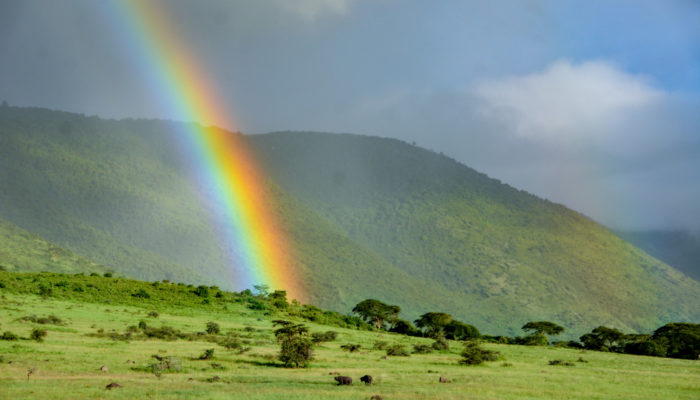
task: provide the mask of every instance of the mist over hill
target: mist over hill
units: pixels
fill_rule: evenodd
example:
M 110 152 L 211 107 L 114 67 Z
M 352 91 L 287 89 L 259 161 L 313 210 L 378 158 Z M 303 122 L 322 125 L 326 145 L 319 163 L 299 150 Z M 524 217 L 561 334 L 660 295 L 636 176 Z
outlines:
M 407 320 L 427 311 L 446 311 L 486 332 L 513 334 L 528 320 L 548 319 L 567 327 L 574 336 L 601 324 L 631 331 L 646 331 L 669 321 L 700 320 L 700 284 L 628 243 L 583 215 L 496 181 L 449 158 L 397 140 L 363 136 L 297 132 L 246 136 L 268 173 L 265 184 L 296 253 L 298 276 L 305 284 L 311 303 L 348 313 L 354 304 L 369 297 L 400 305 Z M 117 121 L 41 109 L 2 107 L 0 111 L 0 217 L 120 273 L 142 279 L 166 279 L 217 284 L 240 290 L 226 260 L 232 249 L 222 242 L 210 221 L 217 216 L 204 207 L 174 136 L 173 122 L 136 120 Z

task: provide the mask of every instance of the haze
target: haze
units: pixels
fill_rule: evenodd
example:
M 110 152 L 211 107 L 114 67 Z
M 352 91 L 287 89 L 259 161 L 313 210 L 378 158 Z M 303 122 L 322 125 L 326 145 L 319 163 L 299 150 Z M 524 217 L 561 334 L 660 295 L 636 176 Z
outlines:
M 474 1 L 324 0 L 162 1 L 162 6 L 218 88 L 238 126 L 228 128 L 252 134 L 280 130 L 308 130 L 365 134 L 398 138 L 443 153 L 508 184 L 571 207 L 608 226 L 620 229 L 700 229 L 700 2 L 675 0 L 643 1 Z M 110 21 L 99 1 L 0 1 L 0 99 L 17 106 L 39 106 L 113 118 L 136 117 L 182 119 L 160 106 Z

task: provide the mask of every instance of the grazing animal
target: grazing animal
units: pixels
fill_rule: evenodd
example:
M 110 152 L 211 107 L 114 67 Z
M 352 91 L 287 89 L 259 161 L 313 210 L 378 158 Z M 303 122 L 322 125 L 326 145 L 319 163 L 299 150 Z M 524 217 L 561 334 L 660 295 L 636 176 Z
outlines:
M 329 372 L 329 375 L 339 375 L 339 373 L 337 372 Z
M 110 390 L 114 388 L 120 388 L 121 386 L 121 385 L 115 382 L 109 383 L 111 384 L 106 385 L 106 390 Z
M 334 378 L 338 383 L 338 385 L 351 385 L 352 383 L 352 378 L 348 376 L 337 376 Z
M 380 395 L 374 395 L 370 397 L 370 400 L 383 400 L 383 397 Z
M 109 370 L 107 366 L 106 365 L 102 365 L 100 369 L 103 373 L 105 373 L 109 372 Z
M 29 381 L 30 376 L 35 373 L 36 367 L 31 367 L 33 368 L 28 369 L 27 374 L 27 378 Z
M 365 375 L 360 378 L 361 382 L 364 382 L 366 386 L 367 385 L 371 385 L 373 380 L 372 376 L 368 375 Z
M 451 382 L 447 379 L 441 376 L 439 378 L 439 382 L 442 383 L 448 383 Z

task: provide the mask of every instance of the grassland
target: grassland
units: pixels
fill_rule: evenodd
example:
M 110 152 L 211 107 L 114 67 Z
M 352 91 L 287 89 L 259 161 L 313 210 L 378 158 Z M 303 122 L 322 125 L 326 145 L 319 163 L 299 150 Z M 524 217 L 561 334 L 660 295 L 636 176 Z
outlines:
M 17 399 L 232 399 L 366 399 L 375 394 L 392 399 L 696 399 L 700 394 L 700 363 L 696 361 L 635 356 L 557 348 L 486 344 L 487 348 L 501 352 L 505 359 L 471 367 L 458 365 L 461 343 L 451 342 L 451 350 L 406 357 L 383 357 L 386 352 L 372 349 L 376 341 L 403 344 L 410 348 L 415 344 L 430 344 L 428 339 L 322 325 L 291 317 L 282 311 L 253 310 L 235 294 L 229 293 L 213 297 L 211 302 L 202 302 L 187 286 L 79 276 L 68 285 L 80 284 L 103 293 L 74 292 L 74 297 L 62 296 L 42 297 L 22 291 L 32 279 L 43 280 L 40 275 L 2 273 L 0 277 L 6 286 L 0 290 L 0 332 L 10 331 L 26 339 L 33 328 L 48 329 L 48 334 L 43 342 L 24 339 L 13 341 L 0 340 L 0 398 Z M 280 318 L 292 319 L 307 325 L 312 332 L 337 331 L 338 339 L 314 347 L 314 361 L 305 369 L 283 369 L 275 358 L 279 347 L 274 338 L 272 320 Z M 141 321 L 155 327 L 166 325 L 190 334 L 189 339 L 165 340 L 134 337 L 128 341 L 109 339 L 109 333 L 124 333 L 128 326 L 136 325 Z M 230 350 L 209 341 L 213 336 L 202 333 L 210 320 L 222 327 L 219 336 L 240 339 L 248 351 Z M 155 374 L 147 368 L 156 361 L 151 355 L 178 357 L 183 370 L 173 373 Z M 64 321 L 62 325 L 44 325 L 20 319 L 30 315 L 45 316 L 54 315 Z M 332 373 L 352 376 L 355 382 L 351 387 L 335 386 Z M 351 353 L 341 350 L 340 345 L 356 342 L 362 346 L 359 352 Z M 131 297 L 130 292 L 149 287 L 151 298 Z M 371 374 L 376 382 L 371 386 L 360 385 L 359 376 Z M 212 360 L 199 360 L 200 355 L 209 348 L 216 349 Z M 570 361 L 574 366 L 550 366 L 549 361 L 556 359 Z M 104 388 L 112 381 L 123 386 L 109 391 Z M 451 383 L 438 383 L 439 375 L 448 378 Z M 99 371 L 102 365 L 108 366 L 109 372 Z M 158 317 L 149 316 L 155 310 Z

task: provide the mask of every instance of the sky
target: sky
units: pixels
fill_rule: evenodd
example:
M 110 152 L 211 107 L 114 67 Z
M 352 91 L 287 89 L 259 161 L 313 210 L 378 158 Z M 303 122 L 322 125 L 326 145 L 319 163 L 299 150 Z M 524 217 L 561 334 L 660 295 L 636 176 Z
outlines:
M 236 125 L 225 128 L 251 133 L 285 130 L 344 132 L 397 138 L 447 155 L 509 185 L 566 205 L 613 229 L 700 229 L 700 0 L 473 1 L 425 0 L 171 0 L 160 2 L 163 17 L 170 19 L 217 89 Z M 12 105 L 45 107 L 110 118 L 159 118 L 181 120 L 182 116 L 163 106 L 144 79 L 144 73 L 105 1 L 71 0 L 0 0 L 0 99 Z

